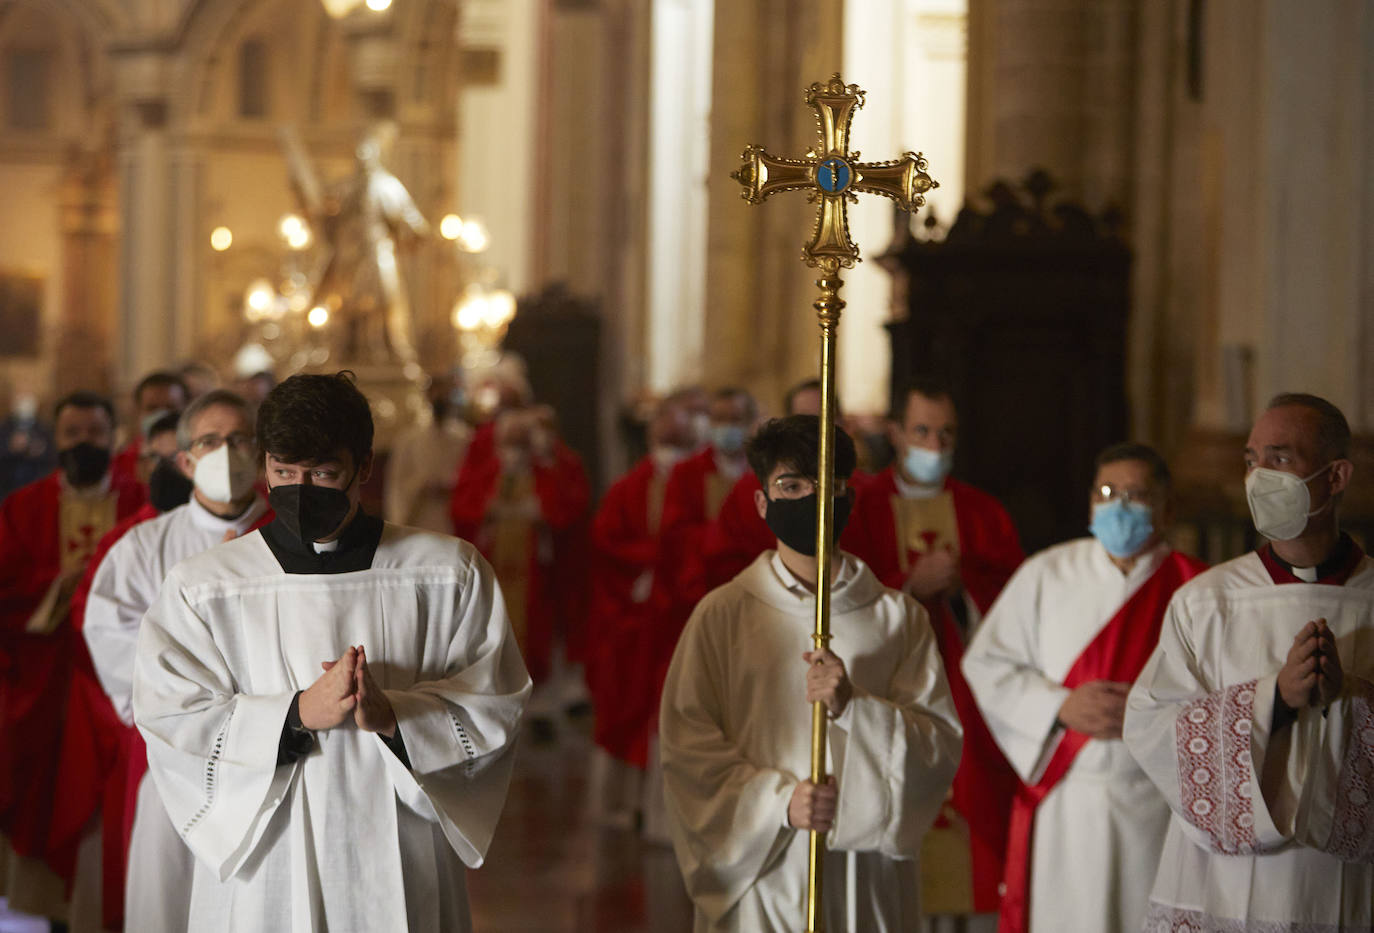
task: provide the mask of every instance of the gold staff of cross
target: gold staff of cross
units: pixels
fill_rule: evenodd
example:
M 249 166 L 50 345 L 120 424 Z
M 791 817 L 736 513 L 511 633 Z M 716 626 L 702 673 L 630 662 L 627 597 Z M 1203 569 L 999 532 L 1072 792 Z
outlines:
M 860 153 L 848 151 L 849 130 L 855 111 L 864 105 L 864 92 L 855 85 L 845 85 L 837 72 L 827 83 L 813 83 L 806 92 L 806 102 L 815 112 L 820 139 L 820 148 L 808 151 L 803 160 L 771 156 L 762 145 L 751 145 L 744 151 L 740 168 L 731 175 L 744 186 L 743 197 L 752 204 L 762 203 L 773 193 L 803 189 L 811 202 L 820 202 L 811 241 L 803 247 L 802 257 L 808 266 L 821 269 L 820 295 L 814 303 L 821 330 L 821 433 L 819 451 L 817 546 L 818 569 L 814 645 L 817 650 L 828 647 L 834 516 L 834 402 L 836 330 L 845 302 L 837 296 L 842 283 L 838 270 L 853 267 L 861 255 L 848 230 L 847 205 L 861 192 L 888 196 L 903 210 L 912 211 L 924 204 L 924 193 L 939 185 L 926 173 L 927 161 L 918 153 L 906 152 L 898 160 L 870 163 L 858 162 Z M 822 933 L 824 920 L 820 902 L 824 840 L 820 833 L 810 831 L 806 917 L 806 933 Z M 811 781 L 818 785 L 824 783 L 827 730 L 826 706 L 817 701 L 812 710 Z

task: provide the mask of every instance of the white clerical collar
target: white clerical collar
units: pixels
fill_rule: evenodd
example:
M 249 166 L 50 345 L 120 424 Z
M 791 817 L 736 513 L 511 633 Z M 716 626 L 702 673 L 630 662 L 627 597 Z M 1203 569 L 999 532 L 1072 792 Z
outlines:
M 908 483 L 903 477 L 899 469 L 894 467 L 892 471 L 894 483 L 899 495 L 905 499 L 928 499 L 936 497 L 944 490 L 944 481 L 931 485 Z
M 241 514 L 231 519 L 222 517 L 208 510 L 193 494 L 188 504 L 191 520 L 197 528 L 207 531 L 223 533 L 233 529 L 236 536 L 241 535 L 257 521 L 266 511 L 267 505 L 264 499 L 256 493 L 250 506 Z
M 1295 567 L 1291 567 L 1290 572 L 1301 581 L 1309 583 L 1315 583 L 1318 578 L 1318 571 L 1317 567 Z
M 342 540 L 337 538 L 327 542 L 311 542 L 312 547 L 317 554 L 328 553 L 336 551 L 340 546 Z
M 814 588 L 809 587 L 787 568 L 776 549 L 770 557 L 770 566 L 780 583 L 790 592 L 804 599 L 815 597 Z M 850 582 L 858 573 L 858 563 L 845 558 L 847 557 L 842 552 L 838 556 L 840 564 L 839 570 L 831 584 L 832 593 Z

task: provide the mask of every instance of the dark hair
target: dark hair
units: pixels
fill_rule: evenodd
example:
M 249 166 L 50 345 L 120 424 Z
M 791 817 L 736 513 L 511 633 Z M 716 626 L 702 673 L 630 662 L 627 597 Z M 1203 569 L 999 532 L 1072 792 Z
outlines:
M 169 432 L 176 432 L 181 418 L 180 413 L 172 411 L 159 416 L 149 429 L 145 439 L 150 440 L 154 437 Z
M 783 405 L 784 414 L 789 415 L 795 413 L 793 408 L 797 396 L 806 391 L 822 391 L 822 384 L 820 380 L 813 378 L 797 384 L 788 389 L 784 396 Z M 834 399 L 835 416 L 839 417 L 842 411 L 839 397 L 837 392 Z
M 751 422 L 758 415 L 757 403 L 751 394 L 742 387 L 731 386 L 717 389 L 711 395 L 711 401 L 742 399 L 748 408 L 748 418 Z
M 1326 461 L 1348 458 L 1350 449 L 1351 431 L 1347 419 L 1337 406 L 1323 398 L 1305 393 L 1280 393 L 1269 401 L 1266 410 L 1292 406 L 1304 407 L 1317 414 L 1317 441 Z
M 54 422 L 59 418 L 63 410 L 70 407 L 75 408 L 88 409 L 99 408 L 105 411 L 112 426 L 116 423 L 115 415 L 113 406 L 109 399 L 102 395 L 88 390 L 76 390 L 60 398 L 54 406 Z
M 332 375 L 316 374 L 300 374 L 289 377 L 270 391 L 258 409 L 257 434 L 260 448 L 283 462 L 294 463 L 323 461 L 336 456 L 341 449 L 352 453 L 355 468 L 360 466 L 372 449 L 374 426 L 368 400 L 356 387 L 354 374 L 346 370 Z
M 136 405 L 140 403 L 141 396 L 144 390 L 150 388 L 178 388 L 182 391 L 183 405 L 190 397 L 190 392 L 187 385 L 180 375 L 167 371 L 155 371 L 144 376 L 138 383 L 133 392 L 133 399 Z
M 745 450 L 749 465 L 766 490 L 769 475 L 781 464 L 789 466 L 808 477 L 816 477 L 819 471 L 820 418 L 814 415 L 792 415 L 781 418 L 770 419 L 748 440 Z M 855 444 L 843 429 L 835 427 L 834 470 L 836 478 L 848 479 L 854 471 L 857 463 Z
M 914 393 L 933 401 L 944 399 L 949 401 L 957 410 L 958 406 L 955 400 L 953 392 L 945 381 L 933 375 L 922 375 L 911 378 L 893 398 L 893 405 L 889 415 L 890 420 L 899 424 L 904 423 L 910 399 Z
M 1145 444 L 1133 442 L 1121 442 L 1109 446 L 1100 452 L 1096 458 L 1095 465 L 1098 469 L 1107 464 L 1124 461 L 1140 461 L 1148 467 L 1151 480 L 1160 491 L 1167 495 L 1172 489 L 1172 476 L 1166 461 L 1155 449 Z

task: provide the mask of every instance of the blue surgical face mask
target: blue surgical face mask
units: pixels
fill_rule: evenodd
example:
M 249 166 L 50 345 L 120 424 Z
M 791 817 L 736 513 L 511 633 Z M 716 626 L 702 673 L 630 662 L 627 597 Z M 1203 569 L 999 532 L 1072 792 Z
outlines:
M 1126 558 L 1137 554 L 1154 532 L 1152 509 L 1144 503 L 1128 503 L 1120 498 L 1093 505 L 1090 531 L 1113 557 Z
M 902 463 L 904 473 L 922 485 L 934 485 L 942 482 L 952 469 L 953 451 L 938 451 L 916 446 L 906 446 Z
M 743 449 L 747 434 L 744 427 L 734 424 L 711 425 L 710 432 L 712 446 L 722 453 L 729 455 L 737 454 Z

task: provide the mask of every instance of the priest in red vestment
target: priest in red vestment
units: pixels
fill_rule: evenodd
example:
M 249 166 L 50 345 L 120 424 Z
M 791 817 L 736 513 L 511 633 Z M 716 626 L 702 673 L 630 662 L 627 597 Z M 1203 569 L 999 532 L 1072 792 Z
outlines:
M 65 919 L 68 876 L 60 879 L 43 863 L 51 827 L 62 803 L 54 792 L 64 720 L 74 670 L 91 668 L 84 644 L 69 622 L 70 601 L 91 556 L 103 535 L 144 504 L 144 490 L 131 478 L 110 469 L 114 432 L 113 408 L 107 399 L 84 391 L 65 396 L 56 406 L 54 432 L 60 468 L 54 473 L 11 494 L 0 506 L 0 831 L 11 850 L 7 878 L 1 879 L 13 909 Z
M 558 437 L 553 410 L 543 405 L 507 409 L 477 429 L 458 475 L 449 510 L 455 534 L 472 542 L 494 566 L 529 674 L 538 685 L 551 674 L 555 641 L 561 641 L 570 660 L 582 661 L 589 556 L 586 538 L 590 488 L 580 457 Z
M 890 435 L 896 454 L 895 464 L 877 475 L 858 492 L 853 514 L 840 546 L 865 561 L 882 583 L 916 597 L 929 612 L 966 738 L 950 801 L 927 839 L 923 863 L 926 879 L 921 900 L 927 914 L 989 913 L 997 910 L 1010 807 L 1019 782 L 983 723 L 959 666 L 967 639 L 1024 557 L 1008 512 L 990 495 L 949 476 L 957 437 L 957 413 L 949 390 L 934 381 L 917 383 L 901 394 L 891 418 Z
M 749 566 L 758 555 L 774 547 L 776 538 L 758 514 L 754 494 L 762 489 L 753 471 L 746 471 L 728 493 L 715 520 L 709 524 L 704 534 L 702 558 L 707 591 L 729 581 Z M 819 415 L 821 387 L 819 380 L 810 379 L 793 386 L 784 397 L 784 415 Z M 849 480 L 849 487 L 857 492 L 872 476 L 856 469 Z
M 758 418 L 757 404 L 749 393 L 739 388 L 722 388 L 711 394 L 709 444 L 674 468 L 666 485 L 661 529 L 664 537 L 663 558 L 668 572 L 666 580 L 672 624 L 663 629 L 661 662 L 665 673 L 680 630 L 697 601 L 710 589 L 704 551 L 709 524 L 716 519 L 731 489 L 749 472 L 743 447 Z
M 1169 822 L 1169 806 L 1121 740 L 1128 691 L 1156 647 L 1170 597 L 1180 586 L 1207 568 L 1202 562 L 1172 550 L 1165 539 L 1172 511 L 1169 467 L 1157 452 L 1145 445 L 1122 442 L 1099 453 L 1091 496 L 1091 536 L 1057 544 L 1028 559 L 1015 573 L 978 630 L 961 665 L 988 726 L 1024 782 L 1013 806 L 999 929 L 1003 933 L 1072 930 L 1130 933 L 1144 929 L 1150 887 Z
M 146 485 L 149 480 L 152 465 L 141 456 L 151 428 L 161 418 L 170 413 L 178 413 L 185 408 L 190 398 L 189 390 L 181 375 L 168 371 L 155 371 L 144 376 L 137 384 L 132 394 L 136 422 L 133 436 L 113 457 L 113 469 L 115 473 L 129 476 Z
M 660 526 L 668 477 L 674 466 L 690 454 L 695 442 L 689 412 L 680 396 L 672 394 L 658 403 L 648 426 L 648 454 L 606 491 L 592 523 L 591 536 L 595 557 L 589 618 L 596 621 L 589 654 L 589 681 L 596 713 L 593 740 L 613 758 L 642 770 L 646 766 L 648 741 L 656 700 L 650 638 L 664 606 L 666 592 L 659 579 Z

